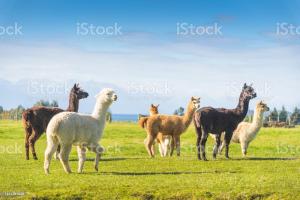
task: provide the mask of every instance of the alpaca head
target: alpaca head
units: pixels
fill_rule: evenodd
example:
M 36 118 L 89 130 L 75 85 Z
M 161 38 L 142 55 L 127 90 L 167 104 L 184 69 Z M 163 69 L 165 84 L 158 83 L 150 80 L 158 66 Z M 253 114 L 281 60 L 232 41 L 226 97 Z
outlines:
M 264 101 L 261 101 L 257 103 L 256 106 L 256 110 L 260 113 L 262 113 L 270 110 L 268 106 L 266 106 L 268 105 L 262 102 Z
M 191 99 L 189 105 L 189 109 L 191 110 L 195 110 L 200 108 L 200 97 L 191 97 Z
M 151 104 L 150 111 L 149 109 L 150 115 L 153 115 L 158 114 L 158 110 L 159 104 L 155 105 Z
M 111 104 L 112 102 L 117 100 L 117 96 L 113 90 L 109 88 L 104 88 L 100 93 L 96 95 L 97 101 L 98 102 L 106 104 Z
M 252 83 L 251 85 L 247 85 L 246 82 L 243 87 L 242 94 L 241 92 L 241 97 L 246 100 L 249 100 L 255 98 L 257 95 L 252 86 Z
M 75 83 L 73 87 L 72 87 L 70 95 L 75 98 L 79 100 L 82 99 L 87 98 L 89 94 L 87 92 L 80 88 L 78 82 L 76 85 Z

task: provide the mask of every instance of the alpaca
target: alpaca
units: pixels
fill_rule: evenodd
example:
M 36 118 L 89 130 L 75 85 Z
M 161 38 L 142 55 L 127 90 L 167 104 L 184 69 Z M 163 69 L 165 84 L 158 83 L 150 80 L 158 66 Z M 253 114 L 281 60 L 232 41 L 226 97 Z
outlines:
M 225 132 L 225 156 L 228 160 L 229 156 L 228 154 L 229 148 L 229 144 L 232 137 L 233 132 L 241 121 L 244 119 L 247 113 L 250 100 L 256 97 L 256 94 L 254 90 L 251 85 L 247 87 L 246 82 L 242 89 L 237 107 L 233 109 L 218 108 L 206 107 L 201 108 L 194 116 L 194 123 L 197 135 L 197 143 L 196 141 L 198 159 L 201 160 L 201 156 L 200 154 L 202 151 L 202 160 L 207 161 L 205 150 L 205 146 L 209 133 L 216 134 L 216 142 L 213 151 L 213 158 L 216 159 L 216 155 L 220 145 L 222 132 L 226 131 Z
M 169 141 L 171 140 L 171 136 L 167 135 L 164 136 L 163 134 L 159 133 L 158 134 L 156 139 L 159 146 L 159 150 L 161 157 L 165 157 L 167 155 L 167 151 L 169 146 Z M 150 116 L 157 115 L 158 113 L 158 108 L 159 104 L 155 106 L 156 105 L 151 104 L 149 112 L 150 112 Z M 145 123 L 147 123 L 148 117 L 143 117 L 139 119 L 139 123 L 142 128 L 146 127 L 145 126 Z M 156 152 L 154 150 L 155 141 L 152 146 L 152 152 Z M 144 143 L 145 145 L 147 141 L 147 137 L 144 141 Z
M 241 122 L 235 130 L 232 137 L 231 141 L 235 143 L 240 143 L 243 156 L 246 156 L 248 147 L 250 142 L 255 139 L 256 136 L 263 124 L 263 116 L 264 112 L 269 111 L 269 107 L 264 103 L 261 101 L 256 104 L 256 109 L 255 109 L 252 123 L 246 122 Z M 222 151 L 224 144 L 223 146 L 223 142 L 220 148 L 220 152 Z
M 172 136 L 174 142 L 171 143 L 171 150 L 170 155 L 174 154 L 173 153 L 174 147 L 175 144 L 177 152 L 177 156 L 180 156 L 180 135 L 186 131 L 192 120 L 194 113 L 200 106 L 200 98 L 192 97 L 188 104 L 187 109 L 187 111 L 184 116 L 172 115 L 158 115 L 150 116 L 147 121 L 146 126 L 145 125 L 147 132 L 147 141 L 145 145 L 149 155 L 154 158 L 154 153 L 151 148 L 156 137 L 160 132 L 163 136 L 167 135 Z
M 46 133 L 47 137 L 47 147 L 45 152 L 44 169 L 46 174 L 50 173 L 49 172 L 49 167 L 51 160 L 51 158 L 59 143 L 61 146 L 60 160 L 66 173 L 71 173 L 71 171 L 68 160 L 71 150 L 73 145 L 77 146 L 78 158 L 79 156 L 78 172 L 81 173 L 82 172 L 84 163 L 86 159 L 86 148 L 96 153 L 95 164 L 95 170 L 98 171 L 98 166 L 100 158 L 103 149 L 98 143 L 102 137 L 105 124 L 106 120 L 105 119 L 106 113 L 109 107 L 113 102 L 117 100 L 117 96 L 113 90 L 108 88 L 104 88 L 96 97 L 96 102 L 94 110 L 91 115 L 83 114 L 72 112 L 63 112 L 56 115 L 51 119 L 48 125 Z
M 31 148 L 33 159 L 37 160 L 38 159 L 36 155 L 35 148 L 35 143 L 46 130 L 48 124 L 51 118 L 56 114 L 64 111 L 63 109 L 57 108 L 52 108 L 41 106 L 36 106 L 25 110 L 22 114 L 22 118 L 23 126 L 25 130 L 25 143 L 26 159 L 29 160 L 29 147 Z M 79 106 L 79 99 L 83 99 L 88 97 L 88 93 L 81 89 L 78 84 L 74 84 L 70 92 L 69 97 L 69 104 L 67 110 L 68 111 L 78 112 Z M 59 152 L 59 146 L 58 149 Z

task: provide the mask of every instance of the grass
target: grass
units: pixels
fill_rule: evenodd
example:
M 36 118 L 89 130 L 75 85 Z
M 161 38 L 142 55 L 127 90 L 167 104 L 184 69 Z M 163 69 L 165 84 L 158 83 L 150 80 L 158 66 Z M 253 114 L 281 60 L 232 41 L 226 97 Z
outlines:
M 142 143 L 146 133 L 134 123 L 113 123 L 106 126 L 105 133 L 101 143 L 107 150 L 100 163 L 99 172 L 94 172 L 93 163 L 94 154 L 88 152 L 88 160 L 85 165 L 83 174 L 77 174 L 77 155 L 74 147 L 71 155 L 70 162 L 73 172 L 69 175 L 65 174 L 60 163 L 54 159 L 50 167 L 50 175 L 45 175 L 43 169 L 43 156 L 46 144 L 45 135 L 38 141 L 36 147 L 39 160 L 25 160 L 24 145 L 24 133 L 20 122 L 10 121 L 0 121 L 0 199 L 8 198 L 13 199 L 122 199 L 249 199 L 300 199 L 300 162 L 299 158 L 300 152 L 300 127 L 292 129 L 270 128 L 262 129 L 256 139 L 250 145 L 248 158 L 242 158 L 239 144 L 231 144 L 230 149 L 231 160 L 225 160 L 224 155 L 218 156 L 218 160 L 212 160 L 211 152 L 213 144 L 210 138 L 207 145 L 209 162 L 197 161 L 195 151 L 195 133 L 192 125 L 182 136 L 182 152 L 181 157 L 155 158 L 150 160 Z

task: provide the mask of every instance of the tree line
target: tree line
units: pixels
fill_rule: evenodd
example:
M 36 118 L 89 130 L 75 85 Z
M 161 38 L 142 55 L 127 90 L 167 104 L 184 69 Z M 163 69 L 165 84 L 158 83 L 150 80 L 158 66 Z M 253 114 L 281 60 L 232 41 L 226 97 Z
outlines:
M 22 114 L 25 109 L 22 105 L 20 105 L 16 108 L 7 110 L 4 110 L 2 106 L 0 106 L 0 120 L 21 120 L 22 118 Z M 32 106 L 37 106 L 54 107 L 59 107 L 58 101 L 54 100 L 50 102 L 45 100 L 39 100 Z M 106 120 L 107 122 L 111 122 L 112 120 L 112 115 L 111 111 L 108 111 L 106 115 Z
M 0 120 L 21 120 L 22 116 L 22 114 L 25 109 L 22 105 L 20 105 L 16 108 L 13 108 L 8 110 L 4 110 L 4 109 L 1 105 L 0 108 Z M 59 106 L 57 101 L 55 100 L 54 100 L 51 102 L 43 100 L 39 100 L 32 106 L 40 106 L 53 107 L 57 107 Z

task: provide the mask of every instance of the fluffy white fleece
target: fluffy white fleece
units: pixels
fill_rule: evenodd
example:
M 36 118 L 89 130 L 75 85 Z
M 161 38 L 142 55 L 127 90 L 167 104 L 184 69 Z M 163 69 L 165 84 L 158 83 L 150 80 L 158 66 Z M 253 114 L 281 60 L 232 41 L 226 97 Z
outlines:
M 83 167 L 85 159 L 86 148 L 96 153 L 95 168 L 98 172 L 98 164 L 100 159 L 101 153 L 103 150 L 98 143 L 102 136 L 105 125 L 106 117 L 106 113 L 109 107 L 117 98 L 117 96 L 113 90 L 108 88 L 104 88 L 96 97 L 96 104 L 93 112 L 91 115 L 83 114 L 72 112 L 63 112 L 56 115 L 51 119 L 48 125 L 46 133 L 47 137 L 47 148 L 45 152 L 45 156 L 44 169 L 46 174 L 50 173 L 49 172 L 49 167 L 52 156 L 56 149 L 58 144 L 61 144 L 61 148 L 60 159 L 65 171 L 70 174 L 71 170 L 68 161 L 69 155 L 73 145 L 77 146 L 79 160 L 78 173 L 82 172 Z

